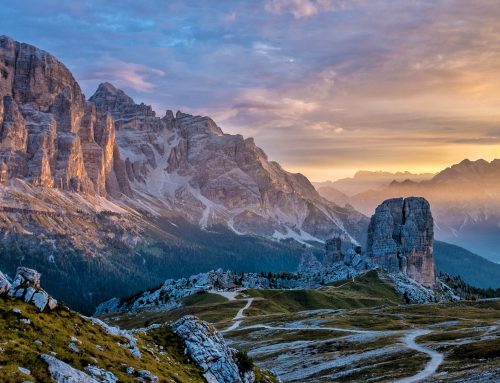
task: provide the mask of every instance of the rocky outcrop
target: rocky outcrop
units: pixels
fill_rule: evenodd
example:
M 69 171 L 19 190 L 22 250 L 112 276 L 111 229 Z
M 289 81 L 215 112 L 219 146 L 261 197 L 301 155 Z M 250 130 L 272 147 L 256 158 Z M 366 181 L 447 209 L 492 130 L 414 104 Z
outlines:
M 172 325 L 173 332 L 183 339 L 185 343 L 187 355 L 203 370 L 205 379 L 211 383 L 252 383 L 256 380 L 253 371 L 240 371 L 236 359 L 236 350 L 229 348 L 226 344 L 223 338 L 212 325 L 198 319 L 197 317 L 189 315 L 181 318 Z
M 325 253 L 323 261 L 323 266 L 326 267 L 335 263 L 339 262 L 343 262 L 345 257 L 342 251 L 341 245 L 342 241 L 340 237 L 336 237 L 331 239 L 330 239 L 325 242 Z
M 0 271 L 0 295 L 6 294 L 9 290 L 11 286 L 11 284 L 10 282 L 4 274 Z
M 310 249 L 305 249 L 301 258 L 298 268 L 298 273 L 305 275 L 315 274 L 321 272 L 322 268 L 322 265 Z
M 371 266 L 362 252 L 362 247 L 354 244 L 347 238 L 338 236 L 325 241 L 325 251 L 322 264 L 323 269 L 335 268 L 340 264 L 342 264 L 366 270 L 370 268 Z
M 429 204 L 424 198 L 410 197 L 405 199 L 401 198 L 390 199 L 385 201 L 377 207 L 375 214 L 372 216 L 368 231 L 367 254 L 372 261 L 390 272 L 401 272 L 416 281 L 430 288 L 436 284 L 433 250 L 433 220 Z
M 64 65 L 48 53 L 29 45 L 17 42 L 5 36 L 0 36 L 0 157 L 8 178 L 19 178 L 28 181 L 37 186 L 53 187 L 80 192 L 93 193 L 104 196 L 108 193 L 116 195 L 121 191 L 130 195 L 131 191 L 122 173 L 118 177 L 114 171 L 123 167 L 119 155 L 114 149 L 114 124 L 112 118 L 105 114 L 97 113 L 95 106 L 87 102 L 78 84 L 69 71 Z
M 49 371 L 53 380 L 58 383 L 98 383 L 101 382 L 95 379 L 83 372 L 75 368 L 51 355 L 44 354 L 40 357 L 47 363 Z
M 0 294 L 6 294 L 11 297 L 22 299 L 26 302 L 34 305 L 41 312 L 47 309 L 52 310 L 57 307 L 57 301 L 40 287 L 40 274 L 35 270 L 23 267 L 19 267 L 17 270 L 16 275 L 11 285 L 0 271 Z

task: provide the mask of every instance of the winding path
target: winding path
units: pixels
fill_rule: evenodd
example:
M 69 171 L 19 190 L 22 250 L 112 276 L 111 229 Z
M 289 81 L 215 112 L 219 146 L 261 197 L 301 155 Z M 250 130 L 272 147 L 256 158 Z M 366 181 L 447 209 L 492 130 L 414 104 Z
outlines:
M 247 298 L 245 306 L 240 309 L 232 320 L 233 322 L 229 327 L 219 332 L 225 333 L 239 329 L 262 329 L 288 331 L 306 330 L 317 331 L 333 331 L 350 333 L 355 334 L 368 334 L 382 336 L 398 333 L 400 331 L 375 331 L 333 327 L 311 326 L 272 326 L 261 324 L 240 327 L 245 316 L 244 312 L 252 305 L 254 298 Z M 423 329 L 414 329 L 401 331 L 404 335 L 402 341 L 407 348 L 429 355 L 431 359 L 420 372 L 410 377 L 402 378 L 392 383 L 416 383 L 433 375 L 441 364 L 444 358 L 442 354 L 430 348 L 417 344 L 415 340 L 419 336 L 425 335 L 431 333 L 431 330 Z M 221 292 L 211 291 L 212 292 L 224 296 L 231 301 L 235 300 L 239 291 L 231 292 Z
M 423 329 L 399 331 L 375 331 L 333 327 L 309 326 L 273 326 L 261 324 L 242 327 L 241 330 L 252 329 L 262 329 L 288 331 L 304 330 L 319 331 L 331 331 L 344 332 L 358 334 L 369 334 L 383 336 L 400 332 L 404 334 L 402 340 L 405 346 L 418 352 L 428 354 L 432 359 L 427 363 L 423 369 L 413 376 L 404 378 L 393 382 L 394 383 L 414 383 L 419 382 L 433 375 L 437 370 L 443 361 L 443 354 L 440 353 L 430 348 L 419 345 L 415 341 L 418 336 L 429 334 L 432 330 Z M 241 320 L 244 316 L 243 313 L 251 304 L 252 298 L 248 300 L 246 306 L 240 310 L 234 319 L 236 322 L 222 332 L 228 332 L 240 328 Z
M 428 334 L 432 331 L 428 330 L 413 330 L 408 332 L 403 339 L 404 342 L 407 347 L 414 350 L 418 352 L 424 353 L 430 356 L 431 360 L 426 364 L 425 368 L 415 375 L 410 377 L 404 378 L 396 381 L 393 383 L 413 383 L 418 382 L 424 379 L 429 377 L 435 373 L 440 365 L 443 361 L 443 355 L 436 351 L 426 347 L 419 345 L 415 342 L 416 337 Z
M 232 331 L 240 327 L 243 318 L 245 317 L 244 312 L 246 310 L 250 307 L 254 300 L 254 298 L 249 298 L 245 300 L 247 301 L 247 302 L 245 306 L 239 310 L 235 316 L 232 320 L 234 322 L 231 326 L 219 332 L 224 333 L 231 331 Z

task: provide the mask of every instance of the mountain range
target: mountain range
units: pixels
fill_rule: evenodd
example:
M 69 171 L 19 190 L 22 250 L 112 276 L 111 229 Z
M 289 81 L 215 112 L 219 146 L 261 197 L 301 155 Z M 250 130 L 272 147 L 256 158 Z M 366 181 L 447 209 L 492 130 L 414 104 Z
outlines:
M 341 236 L 355 243 L 365 243 L 368 218 L 351 207 L 342 207 L 321 197 L 305 176 L 286 172 L 278 163 L 270 161 L 251 138 L 226 134 L 211 118 L 167 111 L 160 119 L 148 105 L 137 104 L 122 91 L 107 83 L 101 84 L 93 96 L 86 100 L 76 80 L 63 64 L 47 52 L 4 36 L 0 40 L 0 199 L 1 219 L 0 264 L 7 273 L 13 274 L 17 265 L 28 264 L 60 281 L 63 276 L 73 279 L 77 289 L 66 291 L 61 285 L 47 287 L 55 294 L 62 293 L 65 300 L 82 308 L 82 292 L 90 306 L 109 296 L 132 292 L 163 280 L 165 276 L 179 277 L 219 265 L 236 269 L 271 270 L 295 268 L 302 250 L 300 242 L 310 241 L 320 243 L 331 236 Z
M 70 71 L 52 55 L 33 46 L 2 36 L 0 43 L 0 269 L 12 276 L 18 266 L 34 267 L 47 277 L 47 290 L 73 307 L 90 313 L 97 304 L 111 297 L 127 295 L 162 282 L 167 277 L 178 278 L 220 267 L 249 272 L 295 270 L 306 244 L 315 252 L 321 252 L 324 240 L 334 237 L 364 247 L 369 220 L 363 213 L 337 199 L 330 201 L 319 193 L 305 176 L 288 172 L 267 157 L 251 138 L 227 134 L 210 118 L 169 111 L 159 118 L 149 105 L 135 103 L 129 96 L 109 83 L 101 83 L 96 92 L 87 100 Z M 72 289 L 67 289 L 67 281 L 71 281 Z

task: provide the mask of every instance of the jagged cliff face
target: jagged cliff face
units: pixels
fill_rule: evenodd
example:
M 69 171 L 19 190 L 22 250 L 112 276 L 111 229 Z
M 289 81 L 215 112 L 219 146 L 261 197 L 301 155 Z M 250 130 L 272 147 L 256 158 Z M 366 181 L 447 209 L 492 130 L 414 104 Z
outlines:
M 376 211 L 371 219 L 368 231 L 367 254 L 373 262 L 392 272 L 400 272 L 427 286 L 434 286 L 436 282 L 433 252 L 433 220 L 429 203 L 423 198 L 415 197 L 404 198 L 396 198 L 387 200 L 377 207 Z
M 97 113 L 95 106 L 86 102 L 79 86 L 67 68 L 51 55 L 32 46 L 16 42 L 6 36 L 0 36 L 0 158 L 4 175 L 2 181 L 14 178 L 24 179 L 37 186 L 52 187 L 101 195 L 127 193 L 127 179 L 120 174 L 119 169 L 124 167 L 119 157 L 119 151 L 115 150 L 114 127 L 112 119 L 105 114 Z
M 116 139 L 133 189 L 137 191 L 137 196 L 147 194 L 161 200 L 168 208 L 184 215 L 187 219 L 204 227 L 220 223 L 224 224 L 239 233 L 252 233 L 276 238 L 291 237 L 302 239 L 325 239 L 334 235 L 346 235 L 354 241 L 363 241 L 363 232 L 368 221 L 352 208 L 341 208 L 319 196 L 313 186 L 303 175 L 286 172 L 279 164 L 269 161 L 265 153 L 256 146 L 252 138 L 245 139 L 240 135 L 224 134 L 214 121 L 207 117 L 193 116 L 179 112 L 175 115 L 169 110 L 162 119 L 156 116 L 149 106 L 135 104 L 131 98 L 108 83 L 103 83 L 90 99 L 96 106 L 99 113 L 111 113 L 115 119 L 116 129 Z

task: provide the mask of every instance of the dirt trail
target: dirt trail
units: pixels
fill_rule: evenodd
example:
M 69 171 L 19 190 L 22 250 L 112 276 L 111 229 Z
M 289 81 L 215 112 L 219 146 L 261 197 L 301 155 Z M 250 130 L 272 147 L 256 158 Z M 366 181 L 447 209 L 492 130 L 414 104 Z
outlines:
M 397 333 L 403 334 L 402 340 L 405 346 L 418 352 L 427 354 L 431 357 L 431 361 L 427 362 L 423 369 L 413 376 L 404 378 L 396 381 L 393 383 L 414 383 L 419 382 L 433 375 L 443 361 L 443 354 L 424 346 L 417 344 L 415 340 L 418 336 L 429 334 L 432 330 L 422 329 L 415 329 L 399 331 L 378 331 L 364 330 L 345 328 L 300 325 L 298 326 L 274 326 L 258 324 L 242 327 L 240 325 L 244 316 L 243 313 L 251 304 L 251 299 L 249 299 L 246 306 L 241 309 L 233 320 L 237 320 L 232 325 L 222 332 L 227 332 L 239 329 L 243 330 L 250 329 L 262 329 L 284 331 L 310 330 L 313 331 L 332 331 L 359 334 L 385 336 Z
M 443 354 L 429 348 L 419 345 L 415 341 L 416 337 L 423 335 L 429 334 L 431 330 L 414 330 L 407 332 L 403 340 L 405 344 L 408 348 L 412 349 L 418 352 L 424 353 L 430 356 L 431 360 L 426 364 L 425 368 L 415 375 L 395 381 L 394 383 L 414 383 L 419 382 L 433 375 L 437 370 L 440 365 L 443 361 Z
M 249 298 L 245 300 L 247 301 L 247 302 L 245 306 L 239 310 L 235 316 L 232 320 L 234 323 L 230 326 L 224 330 L 220 331 L 222 333 L 232 331 L 240 327 L 243 318 L 245 317 L 244 312 L 246 310 L 250 307 L 254 300 L 254 298 Z

